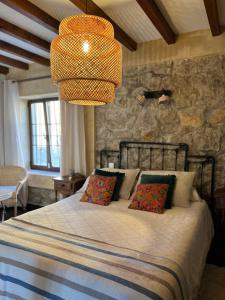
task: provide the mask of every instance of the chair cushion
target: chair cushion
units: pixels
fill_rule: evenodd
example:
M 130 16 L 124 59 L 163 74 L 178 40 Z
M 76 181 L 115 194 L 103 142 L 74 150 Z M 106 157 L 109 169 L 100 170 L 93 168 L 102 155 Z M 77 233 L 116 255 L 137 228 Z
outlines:
M 13 192 L 12 198 L 16 198 L 16 186 L 0 186 L 0 191 L 7 190 L 8 192 L 8 190 Z
M 11 207 L 15 205 L 16 203 L 16 186 L 0 186 L 0 191 L 5 191 L 3 190 L 11 191 L 13 192 L 12 197 L 10 199 L 6 200 L 4 200 L 4 205 L 8 207 Z
M 22 180 L 26 177 L 27 173 L 26 169 L 16 166 L 3 166 L 5 167 L 0 167 L 0 186 L 13 186 L 17 185 L 18 182 Z

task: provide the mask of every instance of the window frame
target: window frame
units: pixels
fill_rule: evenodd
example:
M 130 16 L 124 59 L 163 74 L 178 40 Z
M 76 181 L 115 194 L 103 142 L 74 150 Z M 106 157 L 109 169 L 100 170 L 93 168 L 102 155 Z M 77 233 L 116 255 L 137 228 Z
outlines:
M 30 149 L 30 168 L 33 170 L 38 170 L 49 171 L 58 172 L 60 171 L 60 167 L 53 167 L 52 165 L 50 147 L 50 140 L 48 127 L 47 118 L 47 114 L 46 103 L 49 102 L 54 101 L 58 101 L 60 100 L 56 97 L 52 98 L 41 99 L 29 100 L 28 103 L 28 107 L 29 129 Z M 46 134 L 47 154 L 47 166 L 50 162 L 50 167 L 40 166 L 42 165 L 37 165 L 33 163 L 33 154 L 32 147 L 33 143 L 32 142 L 32 122 L 31 105 L 35 103 L 43 103 L 44 111 L 44 115 L 46 130 Z

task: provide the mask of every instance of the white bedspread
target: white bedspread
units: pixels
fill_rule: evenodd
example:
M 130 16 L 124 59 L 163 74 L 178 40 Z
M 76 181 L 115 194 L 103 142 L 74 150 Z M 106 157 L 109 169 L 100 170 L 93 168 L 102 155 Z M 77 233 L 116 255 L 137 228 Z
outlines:
M 129 201 L 125 200 L 121 200 L 117 202 L 113 202 L 107 207 L 81 202 L 79 201 L 81 197 L 82 193 L 78 193 L 57 203 L 23 215 L 17 218 L 36 224 L 46 226 L 53 229 L 109 243 L 117 246 L 124 247 L 150 254 L 171 259 L 177 263 L 182 269 L 185 275 L 189 291 L 188 299 L 195 299 L 204 267 L 207 254 L 213 234 L 213 227 L 211 217 L 207 206 L 204 202 L 193 202 L 190 208 L 185 208 L 175 207 L 161 215 L 152 213 L 128 209 Z

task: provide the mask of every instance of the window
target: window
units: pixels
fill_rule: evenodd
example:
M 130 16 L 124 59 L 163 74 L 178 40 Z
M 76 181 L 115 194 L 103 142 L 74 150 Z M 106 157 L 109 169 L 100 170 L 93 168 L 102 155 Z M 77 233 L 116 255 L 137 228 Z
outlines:
M 31 169 L 46 170 L 59 171 L 60 165 L 60 137 L 61 133 L 60 118 L 60 104 L 58 99 L 48 99 L 46 100 L 37 100 L 28 102 L 29 112 L 30 136 L 30 156 L 31 160 L 30 165 Z

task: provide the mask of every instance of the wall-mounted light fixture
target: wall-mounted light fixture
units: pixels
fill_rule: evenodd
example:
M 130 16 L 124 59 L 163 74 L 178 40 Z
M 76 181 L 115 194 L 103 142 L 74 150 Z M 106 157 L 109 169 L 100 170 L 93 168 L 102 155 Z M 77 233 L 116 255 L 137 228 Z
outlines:
M 159 91 L 143 91 L 145 92 L 141 95 L 139 95 L 138 94 L 137 99 L 141 105 L 144 104 L 145 100 L 152 99 L 150 100 L 158 99 L 159 104 L 164 103 L 169 101 L 172 95 L 172 91 L 171 90 L 167 90 L 163 89 Z

